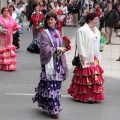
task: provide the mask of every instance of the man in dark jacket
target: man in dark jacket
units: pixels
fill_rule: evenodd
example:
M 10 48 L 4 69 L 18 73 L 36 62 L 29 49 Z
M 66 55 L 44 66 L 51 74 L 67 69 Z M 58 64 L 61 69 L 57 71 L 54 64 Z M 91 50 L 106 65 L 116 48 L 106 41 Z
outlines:
M 78 17 L 79 9 L 79 5 L 78 5 L 76 0 L 74 0 L 72 6 L 72 11 L 71 11 L 73 19 L 73 23 L 75 27 L 77 27 L 78 21 Z
M 106 9 L 104 13 L 105 21 L 106 33 L 108 36 L 108 40 L 107 44 L 111 43 L 112 32 L 114 27 L 115 27 L 116 23 L 118 23 L 118 16 L 116 11 L 112 8 L 112 4 L 108 4 L 108 8 Z

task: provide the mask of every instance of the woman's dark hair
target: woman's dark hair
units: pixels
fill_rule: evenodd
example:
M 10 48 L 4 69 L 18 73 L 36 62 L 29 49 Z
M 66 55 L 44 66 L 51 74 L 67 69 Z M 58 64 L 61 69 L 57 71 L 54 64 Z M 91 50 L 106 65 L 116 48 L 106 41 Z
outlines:
M 56 13 L 52 12 L 48 12 L 45 19 L 45 25 L 44 23 L 45 28 L 49 28 L 48 23 L 47 25 L 47 20 L 52 17 L 53 18 L 57 21 L 57 17 Z M 56 22 L 56 24 L 57 24 L 57 23 Z
M 15 7 L 12 5 L 10 5 L 9 8 L 13 8 L 13 11 L 15 11 Z
M 51 5 L 52 4 L 48 4 L 47 6 L 47 10 L 49 8 L 53 9 Z
M 8 7 L 3 7 L 1 10 L 1 14 L 3 14 L 3 11 L 6 9 L 10 10 L 9 9 Z
M 93 20 L 95 19 L 93 18 L 97 17 L 97 14 L 95 12 L 89 12 L 86 16 L 85 18 L 85 22 L 88 23 Z
M 21 7 L 21 5 L 18 1 L 17 6 L 20 5 Z

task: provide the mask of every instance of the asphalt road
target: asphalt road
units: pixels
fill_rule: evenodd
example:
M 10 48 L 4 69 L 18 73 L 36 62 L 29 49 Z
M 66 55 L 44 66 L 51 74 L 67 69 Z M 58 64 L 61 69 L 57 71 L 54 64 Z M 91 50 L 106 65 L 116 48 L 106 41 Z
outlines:
M 0 71 L 0 120 L 51 120 L 52 118 L 45 112 L 40 108 L 38 108 L 37 103 L 33 104 L 32 102 L 32 98 L 34 95 L 34 89 L 37 85 L 39 81 L 40 67 L 40 65 L 39 54 L 33 54 L 26 51 L 26 49 L 32 40 L 32 33 L 28 33 L 25 27 L 25 33 L 20 36 L 20 49 L 17 50 L 17 70 L 13 72 L 6 72 Z M 70 84 L 72 77 L 72 72 L 74 68 L 71 64 L 71 61 L 73 57 L 74 53 L 74 43 L 75 31 L 78 29 L 75 27 L 65 27 L 64 29 L 65 35 L 69 36 L 71 40 L 73 50 L 69 52 L 66 54 L 69 71 L 68 77 L 66 81 L 64 82 L 63 83 L 61 91 L 62 96 L 61 98 L 61 102 L 63 109 L 61 113 L 59 115 L 59 120 L 119 120 L 120 116 L 120 78 L 118 74 L 120 73 L 120 64 L 118 63 L 116 64 L 117 68 L 115 69 L 110 69 L 112 68 L 106 65 L 110 62 L 111 66 L 114 66 L 114 62 L 116 61 L 109 62 L 111 61 L 107 58 L 103 56 L 103 58 L 105 58 L 105 62 L 103 63 L 103 67 L 105 71 L 104 75 L 106 80 L 104 85 L 105 87 L 105 97 L 106 99 L 100 103 L 90 104 L 76 101 L 67 94 L 67 90 Z M 107 49 L 103 55 L 108 54 L 115 56 L 109 52 L 111 52 L 111 47 L 106 47 Z M 117 48 L 115 50 L 115 51 L 117 55 L 120 51 L 119 46 L 117 44 Z M 116 73 L 117 74 L 111 76 L 111 71 Z M 116 39 L 115 35 L 112 39 Z M 112 45 L 112 47 L 116 47 L 116 46 Z

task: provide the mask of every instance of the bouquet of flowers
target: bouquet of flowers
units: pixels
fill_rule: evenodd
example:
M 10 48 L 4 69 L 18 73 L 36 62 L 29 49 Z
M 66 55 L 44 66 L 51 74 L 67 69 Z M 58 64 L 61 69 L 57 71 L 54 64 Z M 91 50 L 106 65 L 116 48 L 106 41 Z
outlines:
M 35 29 L 43 28 L 44 26 L 44 21 L 41 21 L 39 25 L 35 27 L 37 28 Z
M 104 49 L 104 47 L 102 47 L 106 44 L 107 40 L 107 35 L 105 33 L 101 32 L 100 43 L 100 51 L 101 53 Z
M 4 35 L 7 35 L 7 30 L 3 28 L 2 27 L 2 23 L 0 23 L 0 30 L 2 30 Z
M 71 46 L 70 43 L 71 43 L 69 38 L 67 36 L 63 36 L 63 40 L 62 47 L 65 47 L 66 48 L 66 52 L 67 51 L 71 50 Z M 61 55 L 61 51 L 57 51 L 56 55 L 57 59 L 60 59 Z M 54 36 L 55 36 L 55 35 L 54 34 Z M 57 36 L 57 35 L 56 34 L 56 36 Z
M 20 14 L 26 15 L 26 11 L 22 10 L 22 13 Z
M 23 21 L 24 16 L 21 12 L 21 14 L 17 14 L 16 21 L 19 23 Z

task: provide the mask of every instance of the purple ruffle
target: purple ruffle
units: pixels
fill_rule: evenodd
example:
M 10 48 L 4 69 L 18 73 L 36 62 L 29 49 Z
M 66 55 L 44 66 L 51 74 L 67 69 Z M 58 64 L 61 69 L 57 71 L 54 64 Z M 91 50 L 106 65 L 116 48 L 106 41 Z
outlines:
M 38 106 L 43 108 L 45 110 L 51 114 L 58 114 L 62 109 L 61 105 L 60 107 L 60 103 L 59 99 L 61 95 L 60 96 L 60 92 L 62 81 L 44 81 L 42 79 L 38 85 L 39 86 L 35 88 L 36 95 L 32 98 L 33 102 L 38 102 Z

